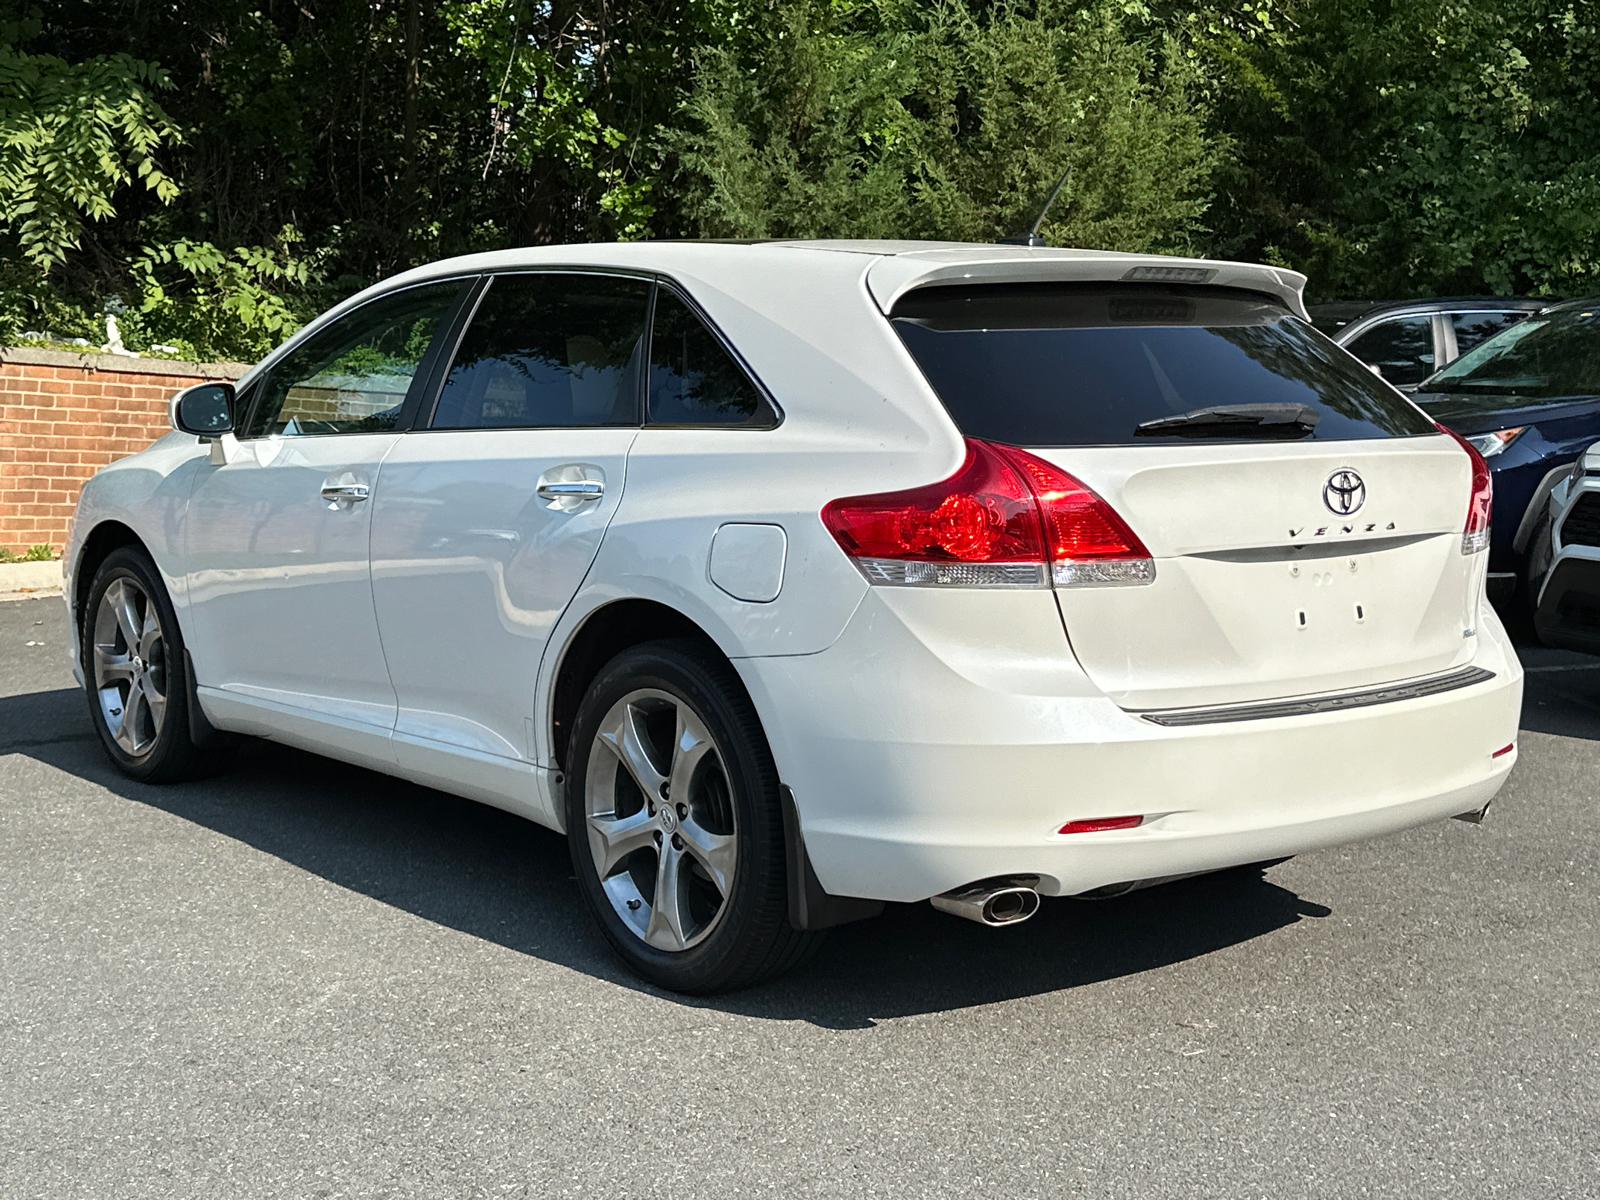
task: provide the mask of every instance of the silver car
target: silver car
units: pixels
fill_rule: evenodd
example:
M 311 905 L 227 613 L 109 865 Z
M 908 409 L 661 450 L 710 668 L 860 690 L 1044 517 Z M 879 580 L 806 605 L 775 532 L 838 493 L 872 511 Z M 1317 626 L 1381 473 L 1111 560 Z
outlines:
M 1548 300 L 1498 297 L 1435 299 L 1375 304 L 1353 303 L 1310 306 L 1308 312 L 1315 326 L 1398 388 L 1409 390 L 1475 346 L 1548 305 Z
M 1535 599 L 1535 630 L 1546 645 L 1600 653 L 1600 441 L 1580 455 L 1567 475 L 1552 488 L 1546 527 L 1535 532 L 1530 554 L 1529 587 Z

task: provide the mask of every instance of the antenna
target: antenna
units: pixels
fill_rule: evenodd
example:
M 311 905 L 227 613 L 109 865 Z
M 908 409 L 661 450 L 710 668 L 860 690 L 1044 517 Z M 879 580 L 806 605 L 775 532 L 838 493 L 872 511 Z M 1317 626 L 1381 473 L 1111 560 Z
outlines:
M 1051 207 L 1071 175 L 1072 168 L 1070 164 L 1064 171 L 1051 191 L 1032 226 L 1027 233 L 1011 235 L 997 239 L 997 244 L 1004 244 L 1034 247 L 1042 247 L 1048 245 L 1038 232 Z

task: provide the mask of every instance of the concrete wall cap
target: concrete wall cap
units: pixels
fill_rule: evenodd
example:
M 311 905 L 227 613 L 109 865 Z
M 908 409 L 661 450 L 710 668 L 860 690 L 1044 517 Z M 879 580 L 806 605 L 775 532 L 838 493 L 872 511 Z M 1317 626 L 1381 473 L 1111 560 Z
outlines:
M 194 378 L 198 380 L 236 380 L 251 368 L 249 364 L 226 362 L 199 364 L 185 361 L 24 347 L 0 347 L 0 363 L 73 368 L 114 373 L 159 375 Z

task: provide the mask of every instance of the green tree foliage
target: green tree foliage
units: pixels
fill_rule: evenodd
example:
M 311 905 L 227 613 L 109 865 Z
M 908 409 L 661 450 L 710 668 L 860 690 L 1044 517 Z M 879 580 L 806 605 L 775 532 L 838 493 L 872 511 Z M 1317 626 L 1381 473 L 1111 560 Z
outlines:
M 1028 226 L 1058 175 L 1071 168 L 1070 183 L 1043 232 L 1058 243 L 1133 250 L 1198 248 L 1211 180 L 1226 151 L 1227 139 L 1208 136 L 1191 65 L 1159 36 L 1131 36 L 1119 4 L 1046 5 L 1032 11 L 1010 3 L 982 12 L 957 0 L 924 7 L 893 3 L 868 8 L 802 2 L 773 10 L 746 38 L 704 52 L 682 126 L 665 136 L 679 157 L 684 216 L 705 232 L 728 236 L 908 237 L 986 241 Z
M 277 247 L 239 247 L 228 253 L 209 243 L 195 243 L 185 240 L 150 248 L 128 265 L 139 306 L 124 319 L 125 335 L 144 345 L 169 343 L 171 351 L 199 361 L 228 358 L 252 361 L 264 355 L 302 323 L 287 298 L 303 290 L 309 279 L 309 264 L 288 252 L 296 231 L 284 228 Z
M 1402 5 L 1366 0 L 1266 0 L 1230 14 L 1192 16 L 1218 79 L 1218 122 L 1237 137 L 1238 161 L 1214 214 L 1220 250 L 1286 262 L 1310 274 L 1314 291 L 1327 295 L 1392 295 L 1500 292 L 1567 294 L 1600 289 L 1600 10 L 1587 0 L 1409 0 Z
M 127 0 L 0 0 L 0 338 L 29 327 L 101 341 L 107 307 L 120 308 L 125 341 L 206 356 L 254 357 L 326 304 L 412 264 L 500 246 L 652 236 L 865 236 L 987 239 L 1025 227 L 1060 171 L 1073 176 L 1043 232 L 1053 243 L 1268 259 L 1308 272 L 1315 298 L 1505 291 L 1568 294 L 1600 289 L 1600 12 L 1591 0 L 800 0 L 230 0 L 157 5 Z
M 658 130 L 681 100 L 692 50 L 723 17 L 717 0 L 550 3 L 531 0 L 209 0 L 205 4 L 151 5 L 124 0 L 56 0 L 34 18 L 39 42 L 65 63 L 88 63 L 110 43 L 133 62 L 159 61 L 173 86 L 160 95 L 183 142 L 164 146 L 159 158 L 179 192 L 170 204 L 108 177 L 104 190 L 116 193 L 116 217 L 84 228 L 81 249 L 51 267 L 49 295 L 29 299 L 34 324 L 73 334 L 93 330 L 108 299 L 126 303 L 125 335 L 135 349 L 157 342 L 249 358 L 331 301 L 406 267 L 443 256 L 516 244 L 640 236 L 653 231 Z M 16 247 L 0 238 L 0 323 L 28 289 L 11 287 Z M 60 297 L 76 302 L 76 321 L 47 305 Z M 0 0 L 0 19 L 30 16 Z M 231 297 L 226 315 L 208 311 L 218 297 Z M 293 247 L 280 236 L 285 227 L 297 230 Z
M 68 251 L 78 246 L 83 218 L 102 220 L 116 216 L 111 194 L 135 177 L 161 200 L 168 203 L 178 194 L 175 183 L 157 166 L 156 151 L 176 139 L 177 129 L 152 96 L 155 91 L 172 86 L 167 74 L 154 65 L 121 53 L 70 63 L 53 55 L 27 53 L 21 46 L 41 28 L 36 18 L 0 22 L 0 218 L 24 259 L 45 271 L 63 261 Z

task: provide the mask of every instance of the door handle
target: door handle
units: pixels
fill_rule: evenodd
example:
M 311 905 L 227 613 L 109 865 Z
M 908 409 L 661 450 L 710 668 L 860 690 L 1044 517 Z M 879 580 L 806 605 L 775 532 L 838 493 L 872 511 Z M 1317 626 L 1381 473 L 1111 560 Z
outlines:
M 582 501 L 600 499 L 604 493 L 604 485 L 602 481 L 585 479 L 584 480 L 550 481 L 539 484 L 536 490 L 539 498 L 546 500 L 560 500 L 565 499 Z
M 367 485 L 356 483 L 341 483 L 339 484 L 324 484 L 321 489 L 321 495 L 324 500 L 331 502 L 362 502 L 369 498 L 370 490 Z

